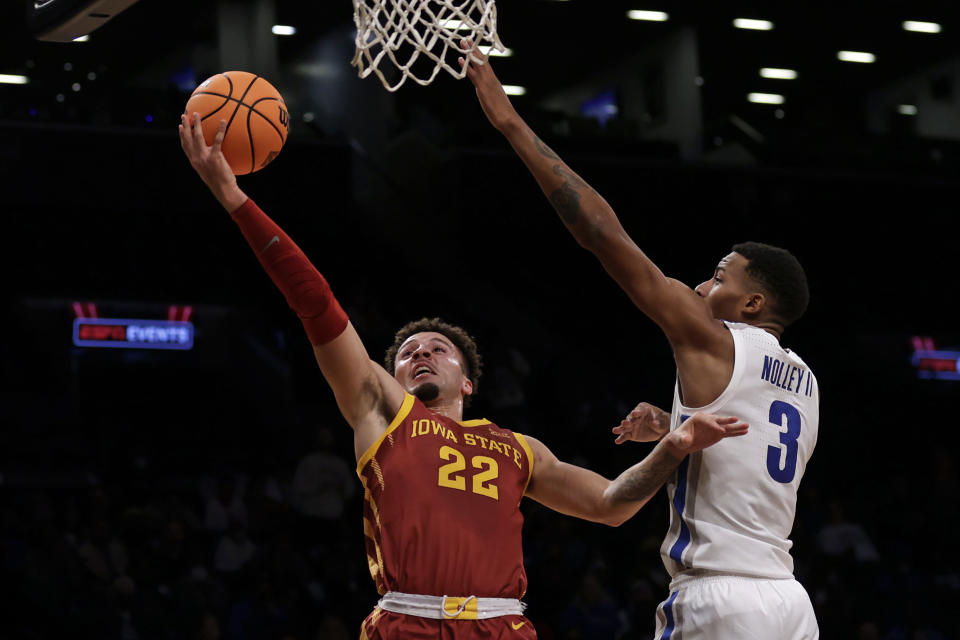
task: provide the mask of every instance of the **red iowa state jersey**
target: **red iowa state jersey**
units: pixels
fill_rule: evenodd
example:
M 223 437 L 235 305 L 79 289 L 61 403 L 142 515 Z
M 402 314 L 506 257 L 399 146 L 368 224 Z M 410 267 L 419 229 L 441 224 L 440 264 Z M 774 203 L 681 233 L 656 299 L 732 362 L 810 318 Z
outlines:
M 485 420 L 457 421 L 434 413 L 408 393 L 397 415 L 381 438 L 365 452 L 356 469 L 365 489 L 364 526 L 369 569 L 381 595 L 389 591 L 428 595 L 521 598 L 527 587 L 521 543 L 522 515 L 518 507 L 531 477 L 533 457 L 525 438 Z

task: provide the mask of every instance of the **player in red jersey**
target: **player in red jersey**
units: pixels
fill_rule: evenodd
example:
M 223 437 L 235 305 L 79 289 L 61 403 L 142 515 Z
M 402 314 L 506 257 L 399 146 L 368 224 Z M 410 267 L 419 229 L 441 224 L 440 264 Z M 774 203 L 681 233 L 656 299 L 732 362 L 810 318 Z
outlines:
M 535 629 L 523 615 L 526 578 L 522 562 L 520 501 L 525 495 L 563 514 L 616 526 L 628 519 L 653 495 L 687 455 L 728 437 L 743 435 L 748 427 L 734 419 L 697 414 L 662 439 L 648 456 L 612 481 L 588 470 L 559 461 L 540 440 L 504 429 L 486 420 L 462 420 L 465 403 L 476 389 L 481 360 L 468 333 L 436 319 L 417 321 L 402 328 L 387 355 L 387 369 L 373 362 L 326 282 L 292 240 L 241 191 L 220 149 L 226 123 L 222 122 L 213 146 L 205 144 L 198 114 L 183 115 L 180 127 L 181 144 L 192 166 L 234 220 L 269 275 L 301 319 L 322 373 L 333 391 L 341 413 L 353 429 L 357 470 L 365 489 L 364 527 L 370 569 L 382 598 L 362 625 L 360 639 L 536 638 Z

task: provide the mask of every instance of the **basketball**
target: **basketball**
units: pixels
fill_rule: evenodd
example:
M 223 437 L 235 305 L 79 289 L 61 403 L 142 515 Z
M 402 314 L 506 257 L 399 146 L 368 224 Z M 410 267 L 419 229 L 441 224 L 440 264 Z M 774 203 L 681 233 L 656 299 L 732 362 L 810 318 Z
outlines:
M 212 146 L 221 120 L 228 122 L 222 145 L 222 151 L 234 174 L 241 175 L 258 171 L 266 166 L 276 158 L 286 141 L 289 130 L 289 113 L 281 95 L 266 79 L 251 73 L 242 71 L 227 71 L 208 78 L 195 89 L 186 105 L 186 113 L 191 116 L 195 112 L 200 114 L 204 137 L 208 145 Z

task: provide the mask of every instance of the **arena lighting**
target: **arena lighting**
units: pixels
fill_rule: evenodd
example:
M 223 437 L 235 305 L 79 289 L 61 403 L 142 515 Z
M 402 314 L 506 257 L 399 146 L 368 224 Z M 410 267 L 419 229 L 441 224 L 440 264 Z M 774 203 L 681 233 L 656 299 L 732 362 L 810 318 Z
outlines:
M 514 51 L 509 48 L 505 48 L 502 52 L 491 46 L 487 45 L 481 45 L 478 47 L 483 55 L 491 57 L 510 57 L 514 55 Z
M 527 90 L 524 86 L 511 85 L 502 85 L 503 90 L 507 95 L 520 96 L 527 94 Z
M 941 25 L 932 22 L 928 22 L 907 20 L 902 23 L 903 29 L 907 31 L 925 33 L 940 33 L 941 29 Z
M 86 302 L 82 303 L 78 301 L 74 301 L 71 306 L 74 313 L 75 318 L 97 318 L 99 314 L 96 303 L 90 302 Z
M 189 305 L 184 306 L 176 305 L 172 305 L 168 307 L 167 314 L 167 321 L 174 321 L 185 322 L 190 320 L 193 312 L 193 307 Z
M 663 22 L 669 20 L 669 15 L 666 13 L 661 11 L 639 10 L 629 10 L 626 15 L 629 19 L 641 21 L 650 21 Z
M 82 43 L 84 42 L 88 42 L 90 38 L 89 35 L 84 35 L 73 39 L 72 42 Z
M 897 112 L 902 115 L 906 115 L 911 116 L 917 115 L 918 110 L 916 105 L 906 104 L 902 104 L 897 106 Z
M 876 58 L 874 54 L 867 52 L 848 51 L 843 50 L 836 53 L 839 60 L 847 62 L 864 63 L 874 63 Z
M 27 76 L 20 75 L 16 75 L 0 74 L 0 84 L 26 84 L 30 81 Z
M 772 30 L 774 26 L 772 22 L 765 20 L 738 18 L 733 21 L 733 25 L 737 28 L 751 30 L 760 30 L 765 31 Z
M 778 94 L 760 93 L 750 93 L 747 97 L 748 101 L 755 103 L 766 104 L 783 104 L 785 100 L 783 96 Z
M 274 35 L 283 36 L 291 36 L 296 34 L 296 28 L 292 26 L 286 25 L 272 25 L 271 31 Z
M 761 68 L 759 73 L 761 77 L 772 79 L 777 79 L 792 80 L 797 78 L 797 72 L 791 69 L 773 68 Z
M 469 25 L 465 24 L 463 21 L 454 19 L 447 19 L 440 22 L 441 27 L 445 29 L 455 31 L 466 30 L 470 29 Z

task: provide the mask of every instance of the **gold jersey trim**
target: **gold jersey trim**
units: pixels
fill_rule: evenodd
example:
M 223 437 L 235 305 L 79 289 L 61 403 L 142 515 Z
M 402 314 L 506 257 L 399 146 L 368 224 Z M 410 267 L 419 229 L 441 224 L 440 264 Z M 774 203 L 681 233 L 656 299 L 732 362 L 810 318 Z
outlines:
M 492 424 L 489 420 L 485 419 L 473 419 L 470 420 L 459 422 L 460 425 L 466 427 L 473 427 L 487 425 Z
M 516 439 L 519 442 L 526 453 L 529 463 L 529 470 L 527 480 L 524 487 L 523 494 L 521 495 L 526 495 L 526 491 L 532 478 L 532 476 L 534 469 L 534 457 L 531 448 L 523 435 L 517 432 L 513 432 Z
M 364 453 L 358 461 L 356 471 L 358 475 L 361 475 L 363 469 L 369 460 L 375 455 L 383 441 L 398 427 L 411 411 L 414 403 L 414 396 L 405 392 L 405 398 L 398 412 L 384 433 Z

